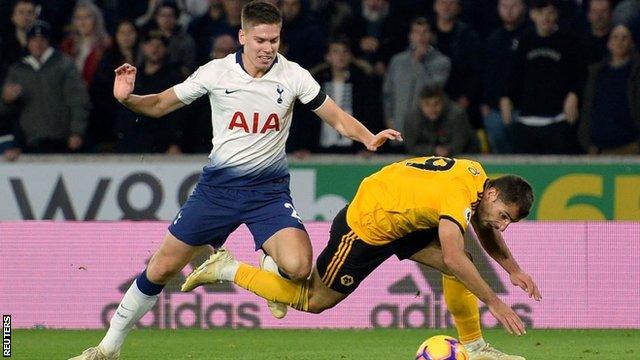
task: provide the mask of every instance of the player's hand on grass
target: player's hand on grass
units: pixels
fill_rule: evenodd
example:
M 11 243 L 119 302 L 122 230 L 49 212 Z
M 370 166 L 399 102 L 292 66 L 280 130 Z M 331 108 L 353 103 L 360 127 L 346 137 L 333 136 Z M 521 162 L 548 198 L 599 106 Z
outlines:
M 498 300 L 495 304 L 487 304 L 490 311 L 497 320 L 502 324 L 506 331 L 511 334 L 520 335 L 526 334 L 525 326 L 523 322 L 517 314 L 507 305 L 503 301 Z
M 126 63 L 119 67 L 115 71 L 116 77 L 115 75 L 114 87 L 113 92 L 116 99 L 121 102 L 129 98 L 134 89 L 135 84 L 136 68 L 129 64 Z
M 367 149 L 371 151 L 376 151 L 378 147 L 382 146 L 387 140 L 392 140 L 403 141 L 401 133 L 395 130 L 391 129 L 387 129 L 378 133 L 374 137 L 370 142 L 366 144 Z
M 541 301 L 542 297 L 537 286 L 531 276 L 521 271 L 510 273 L 510 280 L 513 285 L 518 286 L 522 289 L 528 294 L 530 298 L 532 298 L 537 301 Z

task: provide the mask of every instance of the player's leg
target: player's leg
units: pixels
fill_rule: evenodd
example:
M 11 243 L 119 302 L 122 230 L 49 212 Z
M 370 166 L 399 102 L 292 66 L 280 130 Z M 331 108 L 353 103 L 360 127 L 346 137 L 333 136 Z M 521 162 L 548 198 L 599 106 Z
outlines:
M 120 351 L 126 337 L 133 327 L 155 304 L 165 284 L 175 275 L 203 248 L 189 245 L 177 239 L 171 233 L 167 232 L 161 245 L 153 255 L 147 267 L 134 281 L 125 294 L 111 319 L 109 328 L 105 336 L 97 347 L 87 349 L 80 356 L 71 358 L 81 360 L 104 359 L 118 359 Z
M 235 275 L 233 281 L 241 287 L 253 292 L 257 295 L 271 301 L 287 305 L 304 312 L 319 313 L 334 306 L 348 296 L 335 291 L 325 286 L 322 281 L 317 269 L 313 269 L 311 278 L 300 281 L 289 280 L 271 272 L 257 268 L 247 264 L 240 264 L 238 271 Z
M 116 359 L 127 334 L 139 319 L 154 306 L 162 289 L 169 279 L 179 272 L 192 258 L 205 248 L 203 245 L 210 244 L 216 246 L 221 245 L 229 234 L 238 226 L 237 217 L 237 211 L 228 203 L 233 203 L 233 199 L 224 200 L 224 194 L 217 193 L 215 189 L 197 186 L 174 220 L 172 221 L 160 247 L 153 255 L 146 269 L 139 275 L 125 294 L 119 306 L 111 319 L 109 330 L 98 347 L 89 349 L 82 355 L 73 359 L 85 360 L 96 359 Z
M 322 292 L 313 295 L 310 299 L 309 309 L 326 309 L 334 306 L 352 293 L 366 277 L 393 254 L 395 249 L 392 243 L 380 246 L 374 246 L 366 243 L 356 235 L 348 225 L 346 218 L 348 207 L 344 207 L 334 218 L 330 231 L 330 236 L 328 244 L 318 256 L 316 260 L 316 268 L 312 279 L 315 283 L 320 282 L 325 286 L 314 286 L 313 289 L 320 289 Z
M 315 269 L 310 279 L 299 281 L 286 279 L 272 272 L 258 268 L 248 264 L 237 261 L 226 249 L 219 249 L 212 254 L 209 259 L 196 269 L 188 276 L 180 289 L 185 292 L 190 291 L 201 285 L 223 281 L 230 281 L 243 288 L 252 292 L 266 300 L 276 302 L 290 306 L 298 310 L 308 312 L 319 312 L 334 305 L 343 299 L 344 295 L 336 293 L 325 287 Z M 324 299 L 316 299 L 320 297 Z
M 416 244 L 423 244 L 423 248 L 409 256 L 411 260 L 436 269 L 442 272 L 443 278 L 443 293 L 447 308 L 452 315 L 459 339 L 465 346 L 469 352 L 470 360 L 526 360 L 520 356 L 508 355 L 494 348 L 484 340 L 481 327 L 477 297 L 466 288 L 450 271 L 446 266 L 444 262 L 440 245 L 436 232 L 427 233 L 420 238 L 416 237 L 412 240 L 414 248 L 405 250 L 404 258 L 415 249 Z M 472 258 L 468 252 L 467 257 Z
M 262 249 L 264 254 L 261 258 L 260 267 L 288 279 L 304 281 L 308 278 L 312 268 L 312 250 L 310 240 L 301 220 L 292 204 L 291 198 L 287 186 L 274 193 L 270 192 L 253 191 L 251 195 L 258 200 L 252 201 L 252 209 L 243 215 L 243 219 L 253 235 L 256 249 Z M 273 316 L 280 319 L 286 316 L 288 305 L 268 300 L 268 307 Z
M 477 297 L 471 293 L 468 289 L 454 277 L 444 263 L 439 242 L 433 233 L 428 233 L 435 238 L 431 241 L 422 249 L 410 256 L 410 259 L 417 262 L 437 269 L 442 272 L 443 290 L 445 302 L 449 311 L 453 316 L 460 341 L 464 344 L 480 339 L 482 335 L 480 324 L 480 317 Z
M 200 285 L 221 280 L 232 281 L 238 285 L 268 300 L 284 303 L 303 311 L 318 313 L 337 304 L 354 291 L 362 280 L 393 253 L 393 248 L 389 246 L 372 246 L 365 243 L 355 235 L 347 225 L 345 216 L 346 207 L 335 218 L 332 225 L 329 242 L 317 259 L 317 266 L 310 279 L 303 281 L 291 281 L 271 272 L 259 269 L 250 265 L 238 262 L 223 253 L 215 254 L 187 278 L 182 288 L 183 291 L 189 291 Z
M 334 306 L 348 296 L 358 285 L 370 272 L 359 266 L 361 256 L 367 255 L 366 246 L 351 230 L 346 223 L 346 207 L 337 215 L 332 224 L 329 242 L 317 259 L 317 263 L 309 279 L 299 280 L 291 280 L 283 278 L 274 273 L 256 268 L 246 264 L 240 264 L 237 271 L 232 280 L 238 285 L 270 301 L 282 303 L 302 311 L 317 313 Z M 371 271 L 391 254 L 389 254 L 371 267 Z M 266 252 L 280 249 L 271 248 L 267 246 Z M 336 277 L 339 279 L 344 276 L 345 280 L 335 281 Z M 265 244 L 274 239 L 270 238 Z
M 304 280 L 308 278 L 312 269 L 312 249 L 310 239 L 306 231 L 298 228 L 289 227 L 279 230 L 264 242 L 262 246 L 266 254 L 271 257 L 278 266 L 282 274 L 293 280 Z
M 165 284 L 183 268 L 201 248 L 189 245 L 179 240 L 168 231 L 160 247 L 153 255 L 147 267 L 135 280 L 126 293 L 111 320 L 109 330 L 99 345 L 109 352 L 119 351 L 127 334 L 133 327 L 155 304 Z
M 259 264 L 261 268 L 279 275 L 285 278 L 305 282 L 308 276 L 308 271 L 312 264 L 312 251 L 309 237 L 305 230 L 290 227 L 279 230 L 265 242 L 262 246 L 264 253 Z M 268 308 L 273 316 L 279 319 L 285 318 L 287 312 L 287 304 L 273 301 L 267 301 Z

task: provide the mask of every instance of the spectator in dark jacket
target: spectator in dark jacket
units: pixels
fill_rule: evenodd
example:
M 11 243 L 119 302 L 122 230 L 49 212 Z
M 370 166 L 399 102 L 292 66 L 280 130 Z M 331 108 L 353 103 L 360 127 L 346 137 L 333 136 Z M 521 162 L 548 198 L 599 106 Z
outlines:
M 420 92 L 425 86 L 434 87 L 444 87 L 450 74 L 451 68 L 451 60 L 431 45 L 434 38 L 433 29 L 425 18 L 419 17 L 412 21 L 408 36 L 410 45 L 407 50 L 396 55 L 391 59 L 383 84 L 383 103 L 386 127 L 403 130 L 406 114 L 417 108 Z
M 526 14 L 526 6 L 523 0 L 499 0 L 498 5 L 498 12 L 503 25 L 491 33 L 486 43 L 485 50 L 485 61 L 483 75 L 483 90 L 484 98 L 480 108 L 483 118 L 483 122 L 489 143 L 491 152 L 498 153 L 511 153 L 513 149 L 510 127 L 504 123 L 499 110 L 499 100 L 504 92 L 509 73 L 514 51 L 527 24 L 525 20 Z
M 188 76 L 196 67 L 196 54 L 195 43 L 191 36 L 187 34 L 177 22 L 180 15 L 180 10 L 175 2 L 168 1 L 164 1 L 155 9 L 154 20 L 141 31 L 144 33 L 151 31 L 159 31 L 162 35 L 168 39 L 168 65 L 179 70 L 184 77 Z
M 300 0 L 284 0 L 280 2 L 283 22 L 281 36 L 284 47 L 282 49 L 284 54 L 288 60 L 296 62 L 305 68 L 310 68 L 322 62 L 325 39 L 325 35 L 321 27 L 304 7 Z
M 586 60 L 581 42 L 578 36 L 557 28 L 558 10 L 556 0 L 533 0 L 531 4 L 530 15 L 535 25 L 534 29 L 525 31 L 521 38 L 512 63 L 511 72 L 506 91 L 507 96 L 501 98 L 500 105 L 502 116 L 506 123 L 511 123 L 514 102 L 520 113 L 515 119 L 514 128 L 514 150 L 519 153 L 550 154 L 565 154 L 577 152 L 578 147 L 573 126 L 578 118 L 578 103 L 586 75 Z
M 609 37 L 608 46 L 611 56 L 604 61 L 590 67 L 587 83 L 584 94 L 583 113 L 579 134 L 582 146 L 591 154 L 640 154 L 640 58 L 635 50 L 631 31 L 624 25 L 617 25 L 612 31 Z
M 406 149 L 409 154 L 422 156 L 427 155 L 432 155 L 448 157 L 463 153 L 473 153 L 478 152 L 479 148 L 476 135 L 463 108 L 448 98 L 442 89 L 426 87 L 421 91 L 419 108 L 408 114 L 406 119 L 403 133 Z
M 357 46 L 354 48 L 356 56 L 369 62 L 374 68 L 375 73 L 380 76 L 384 75 L 387 64 L 392 55 L 403 49 L 406 43 L 406 39 L 402 33 L 407 27 L 403 26 L 406 20 L 393 17 L 390 11 L 390 1 L 386 0 L 361 0 L 361 7 L 354 7 L 354 17 L 350 33 L 346 34 L 351 37 Z
M 10 65 L 20 60 L 24 55 L 27 42 L 27 32 L 36 18 L 36 10 L 34 0 L 18 0 L 13 5 L 10 18 L 11 23 L 6 33 L 0 33 L 0 83 L 4 83 L 4 78 Z M 12 161 L 18 158 L 20 151 L 15 141 L 16 125 L 15 119 L 9 114 L 4 115 L 0 113 L 0 152 L 8 161 Z
M 6 34 L 1 34 L 0 43 L 0 81 L 3 79 L 9 66 L 24 56 L 25 49 L 27 41 L 27 31 L 36 19 L 36 12 L 35 3 L 31 0 L 19 0 L 14 4 L 11 16 L 11 26 L 9 30 Z
M 240 19 L 232 18 L 235 14 L 235 6 L 228 6 L 233 13 L 230 15 L 226 13 L 225 9 L 221 3 L 213 1 L 210 5 L 208 12 L 192 21 L 189 25 L 189 33 L 195 41 L 197 58 L 198 65 L 202 65 L 206 63 L 210 60 L 210 55 L 214 41 L 220 36 L 225 35 L 231 36 L 236 40 L 240 25 Z
M 586 35 L 586 42 L 589 60 L 587 61 L 591 64 L 602 61 L 607 54 L 607 44 L 612 25 L 612 17 L 611 0 L 590 0 L 589 3 L 587 16 L 589 24 L 589 28 Z
M 437 40 L 435 47 L 451 60 L 451 74 L 445 89 L 451 98 L 464 108 L 469 115 L 472 123 L 478 128 L 481 122 L 479 108 L 481 88 L 481 79 L 480 42 L 478 35 L 471 26 L 459 20 L 461 9 L 460 0 L 434 0 L 434 9 L 436 16 L 434 24 L 434 30 Z
M 45 22 L 37 20 L 28 32 L 27 47 L 29 54 L 19 62 L 13 64 L 9 69 L 2 93 L 2 101 L 0 105 L 0 113 L 17 113 L 19 128 L 23 137 L 20 145 L 25 152 L 42 153 L 60 153 L 79 150 L 82 145 L 90 104 L 86 89 L 72 60 L 50 47 L 51 27 Z
M 116 151 L 123 153 L 160 153 L 177 154 L 182 152 L 183 123 L 186 109 L 181 109 L 159 119 L 148 117 L 134 113 L 123 106 L 119 106 L 116 128 L 117 138 Z M 138 94 L 158 93 L 182 80 L 180 74 L 174 69 L 167 65 L 168 57 L 168 41 L 161 33 L 153 31 L 147 34 L 142 46 L 143 58 L 144 60 L 137 73 L 134 92 Z
M 92 81 L 89 92 L 93 108 L 91 112 L 87 134 L 87 146 L 89 151 L 104 152 L 113 152 L 115 148 L 115 122 L 116 114 L 119 104 L 113 95 L 113 86 L 115 75 L 114 70 L 124 63 L 135 64 L 138 57 L 138 29 L 131 20 L 122 20 L 116 25 L 116 29 L 114 45 L 105 53 Z

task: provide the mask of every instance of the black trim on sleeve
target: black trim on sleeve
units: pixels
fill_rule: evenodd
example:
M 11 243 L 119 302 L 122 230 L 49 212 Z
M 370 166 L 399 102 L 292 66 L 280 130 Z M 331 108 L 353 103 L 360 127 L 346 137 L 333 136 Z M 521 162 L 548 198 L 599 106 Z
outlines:
M 326 100 L 327 96 L 321 89 L 316 97 L 308 103 L 306 104 L 312 111 L 316 111 L 322 105 L 323 105 Z
M 442 215 L 438 218 L 440 219 L 444 219 L 442 218 L 449 220 L 453 222 L 459 227 L 462 234 L 463 236 L 465 233 L 465 231 L 462 225 L 455 219 L 454 218 L 447 215 Z

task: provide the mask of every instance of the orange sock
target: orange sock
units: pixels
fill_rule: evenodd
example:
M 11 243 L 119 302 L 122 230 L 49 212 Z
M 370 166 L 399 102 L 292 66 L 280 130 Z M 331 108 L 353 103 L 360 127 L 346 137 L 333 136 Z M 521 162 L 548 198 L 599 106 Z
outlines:
M 267 300 L 283 303 L 302 311 L 308 311 L 308 291 L 309 281 L 295 282 L 281 277 L 271 272 L 260 269 L 241 262 L 234 278 L 234 283 L 243 288 L 250 291 Z
M 458 332 L 459 340 L 463 343 L 468 343 L 480 339 L 482 335 L 477 297 L 474 295 L 455 277 L 443 274 L 443 289 L 445 301 L 448 309 L 454 319 L 456 328 Z

